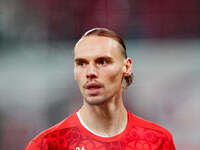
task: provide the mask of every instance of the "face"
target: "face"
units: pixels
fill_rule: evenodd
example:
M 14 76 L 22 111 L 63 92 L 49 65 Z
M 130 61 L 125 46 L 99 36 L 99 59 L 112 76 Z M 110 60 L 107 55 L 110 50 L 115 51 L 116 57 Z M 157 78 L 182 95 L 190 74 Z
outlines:
M 121 96 L 122 88 L 122 81 L 124 73 L 124 67 L 126 67 L 126 62 L 123 56 L 122 56 L 119 43 L 112 39 L 107 37 L 99 36 L 88 36 L 81 39 L 75 47 L 74 52 L 75 61 L 74 72 L 75 80 L 77 80 L 79 87 L 85 102 L 89 104 L 94 105 L 102 104 L 114 98 Z

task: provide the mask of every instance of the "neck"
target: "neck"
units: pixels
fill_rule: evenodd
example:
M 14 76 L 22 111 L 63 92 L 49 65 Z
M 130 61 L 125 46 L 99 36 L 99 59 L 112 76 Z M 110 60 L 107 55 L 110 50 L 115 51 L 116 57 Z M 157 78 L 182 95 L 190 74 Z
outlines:
M 104 137 L 109 137 L 114 136 L 122 132 L 126 127 L 128 121 L 128 117 L 127 112 L 123 104 L 123 103 L 122 99 L 118 99 L 118 100 L 105 103 L 101 105 L 90 105 L 86 103 L 84 103 L 79 112 L 80 114 L 80 116 L 85 125 L 91 130 L 99 135 L 106 136 Z

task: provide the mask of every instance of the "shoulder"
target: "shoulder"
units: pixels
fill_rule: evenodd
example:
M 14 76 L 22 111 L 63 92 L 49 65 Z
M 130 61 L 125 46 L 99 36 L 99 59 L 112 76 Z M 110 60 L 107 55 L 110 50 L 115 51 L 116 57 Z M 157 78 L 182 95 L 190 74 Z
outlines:
M 62 121 L 51 127 L 43 131 L 34 138 L 33 140 L 40 139 L 38 138 L 43 137 L 50 133 L 55 132 L 59 130 L 60 130 L 73 127 L 74 126 L 75 126 L 76 121 L 75 114 L 75 113 L 71 115 Z
M 141 141 L 141 139 L 144 143 L 149 144 L 152 146 L 162 147 L 166 149 L 167 150 L 174 150 L 176 149 L 173 141 L 172 135 L 168 130 L 161 126 L 153 122 L 146 120 L 143 119 L 129 112 L 129 119 L 130 129 L 128 135 L 128 139 L 130 136 L 130 140 L 133 139 L 135 139 Z
M 166 137 L 170 140 L 172 140 L 172 135 L 167 129 L 156 123 L 146 120 L 131 113 L 128 114 L 130 114 L 129 117 L 130 115 L 130 120 L 135 127 L 143 129 L 146 131 L 156 132 L 157 133 Z
M 54 136 L 60 135 L 61 134 L 71 128 L 75 127 L 76 125 L 77 120 L 75 115 L 77 114 L 75 113 L 73 114 L 72 114 L 68 117 L 62 121 L 55 125 L 43 131 L 33 138 L 29 143 L 26 148 L 26 150 L 33 150 L 33 149 L 35 150 L 40 147 L 42 140 L 48 136 L 49 138 L 49 135 L 53 137 Z

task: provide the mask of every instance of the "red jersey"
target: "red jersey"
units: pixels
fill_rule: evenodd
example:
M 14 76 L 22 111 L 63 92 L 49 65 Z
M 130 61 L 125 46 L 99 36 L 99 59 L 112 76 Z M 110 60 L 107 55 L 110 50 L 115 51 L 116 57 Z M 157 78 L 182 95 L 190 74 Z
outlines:
M 115 136 L 111 137 L 105 137 L 99 136 L 91 132 L 83 126 L 78 117 L 76 113 L 73 114 L 66 119 L 52 127 L 44 131 L 34 138 L 27 146 L 25 150 L 176 150 L 173 141 L 172 136 L 169 131 L 156 124 L 142 119 L 136 116 L 129 112 L 128 113 L 128 123 L 125 130 L 119 134 Z

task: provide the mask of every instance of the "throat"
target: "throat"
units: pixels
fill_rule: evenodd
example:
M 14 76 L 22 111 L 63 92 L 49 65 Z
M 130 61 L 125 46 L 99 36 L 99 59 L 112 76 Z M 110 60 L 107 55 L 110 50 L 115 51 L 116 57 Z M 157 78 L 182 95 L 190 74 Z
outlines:
M 87 114 L 89 115 L 82 114 L 80 110 L 77 113 L 77 115 L 82 126 L 90 132 L 98 136 L 103 137 L 110 137 L 115 136 L 123 132 L 125 129 L 127 125 L 128 121 L 128 115 L 127 111 L 119 113 L 121 114 L 115 114 L 115 117 L 110 116 L 92 117 L 91 115 Z

